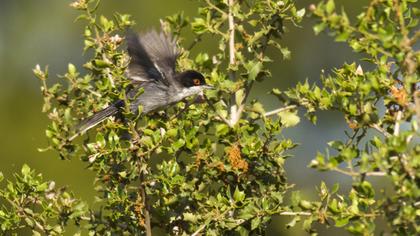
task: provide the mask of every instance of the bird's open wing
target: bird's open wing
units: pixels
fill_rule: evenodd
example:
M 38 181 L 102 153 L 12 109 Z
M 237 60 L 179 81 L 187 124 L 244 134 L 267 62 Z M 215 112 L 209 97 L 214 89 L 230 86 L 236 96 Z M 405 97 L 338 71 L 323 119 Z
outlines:
M 146 51 L 146 50 L 139 37 L 136 33 L 129 31 L 126 38 L 127 42 L 127 48 L 130 58 L 130 62 L 127 73 L 129 78 L 135 81 L 145 82 L 146 81 L 151 81 L 162 82 L 166 84 L 163 74 L 159 72 L 152 60 Z
M 175 39 L 168 35 L 162 32 L 159 33 L 153 30 L 143 34 L 139 35 L 131 33 L 127 35 L 127 39 L 128 51 L 131 58 L 130 64 L 128 70 L 129 77 L 135 80 L 143 81 L 153 79 L 162 82 L 166 85 L 178 86 L 178 81 L 174 80 L 176 61 L 179 54 Z

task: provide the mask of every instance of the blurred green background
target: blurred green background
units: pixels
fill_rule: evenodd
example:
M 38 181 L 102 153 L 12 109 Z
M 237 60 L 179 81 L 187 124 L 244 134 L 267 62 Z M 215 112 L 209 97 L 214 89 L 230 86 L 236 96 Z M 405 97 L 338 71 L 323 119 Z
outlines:
M 36 64 L 49 65 L 51 79 L 60 74 L 64 74 L 70 62 L 80 67 L 87 59 L 82 55 L 83 41 L 83 22 L 74 22 L 78 12 L 68 7 L 70 1 L 45 0 L 30 1 L 26 0 L 0 0 L 0 108 L 0 170 L 7 178 L 14 172 L 19 171 L 24 162 L 43 174 L 46 179 L 55 180 L 57 184 L 67 186 L 85 201 L 93 203 L 93 174 L 87 169 L 85 164 L 76 159 L 62 162 L 56 152 L 39 153 L 36 149 L 47 145 L 44 130 L 48 123 L 45 114 L 41 113 L 42 100 L 39 81 L 32 75 L 32 69 Z M 284 90 L 306 79 L 312 82 L 318 81 L 322 69 L 329 70 L 346 62 L 357 61 L 361 59 L 344 44 L 335 43 L 328 35 L 315 36 L 312 30 L 314 19 L 306 18 L 299 29 L 288 24 L 288 30 L 282 40 L 282 44 L 287 46 L 292 52 L 292 60 L 282 61 L 280 53 L 274 52 L 270 54 L 275 61 L 272 65 L 273 78 L 257 85 L 251 96 L 260 98 L 267 110 L 274 109 L 280 106 L 267 92 L 276 87 Z M 317 127 L 304 120 L 300 125 L 285 132 L 285 137 L 289 137 L 302 145 L 296 148 L 293 153 L 294 157 L 286 161 L 286 169 L 290 182 L 296 184 L 295 189 L 301 189 L 307 198 L 316 198 L 316 192 L 314 186 L 322 180 L 329 184 L 339 182 L 345 185 L 350 183 L 349 177 L 328 173 L 320 173 L 306 167 L 317 151 L 325 151 L 327 142 L 337 137 L 343 137 L 346 127 L 343 117 L 336 113 L 327 112 L 319 114 Z M 135 30 L 145 30 L 159 25 L 159 19 L 182 10 L 186 16 L 193 17 L 197 14 L 198 1 L 189 0 L 119 0 L 103 0 L 99 12 L 107 16 L 115 12 L 131 14 L 137 23 Z M 284 223 L 291 219 L 278 216 L 268 229 L 269 235 L 305 235 L 299 227 L 286 231 Z M 365 0 L 340 0 L 336 4 L 344 7 L 352 20 L 369 1 Z M 326 230 L 321 228 L 321 235 L 338 234 L 345 235 L 344 230 Z M 297 0 L 297 7 L 302 8 L 317 1 Z M 193 49 L 198 50 L 214 51 L 208 45 Z

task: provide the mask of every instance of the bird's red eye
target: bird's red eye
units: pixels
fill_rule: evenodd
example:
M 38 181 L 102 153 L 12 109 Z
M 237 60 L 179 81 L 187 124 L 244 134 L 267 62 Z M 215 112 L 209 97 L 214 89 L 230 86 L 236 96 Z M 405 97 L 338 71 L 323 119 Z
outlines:
M 195 85 L 197 86 L 201 84 L 201 81 L 198 79 L 193 79 L 194 86 Z

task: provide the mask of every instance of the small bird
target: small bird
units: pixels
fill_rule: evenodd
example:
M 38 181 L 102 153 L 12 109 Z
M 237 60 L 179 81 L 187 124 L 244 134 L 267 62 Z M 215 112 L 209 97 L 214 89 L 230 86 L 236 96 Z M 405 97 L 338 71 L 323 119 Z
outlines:
M 130 101 L 130 108 L 133 113 L 138 113 L 138 106 L 142 106 L 142 113 L 146 114 L 158 110 L 162 109 L 193 95 L 199 95 L 206 89 L 211 89 L 212 87 L 206 84 L 204 76 L 200 73 L 194 70 L 188 70 L 181 72 L 176 72 L 176 61 L 179 55 L 179 50 L 173 37 L 163 32 L 158 32 L 152 30 L 143 34 L 138 34 L 131 32 L 128 33 L 126 39 L 128 53 L 131 59 L 126 72 L 128 77 L 131 81 L 131 87 L 127 92 L 127 96 Z M 120 114 L 125 105 L 124 100 L 118 100 L 106 108 L 85 119 L 76 127 L 75 134 L 70 139 L 70 141 L 105 120 L 106 118 Z M 142 87 L 144 92 L 139 95 L 137 95 Z

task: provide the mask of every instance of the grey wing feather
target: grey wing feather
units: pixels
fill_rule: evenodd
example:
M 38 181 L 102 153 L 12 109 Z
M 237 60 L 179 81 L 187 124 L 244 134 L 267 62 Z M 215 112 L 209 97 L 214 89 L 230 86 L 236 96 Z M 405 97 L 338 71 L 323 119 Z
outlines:
M 161 74 L 163 74 L 166 80 L 173 85 L 178 86 L 178 82 L 174 78 L 175 73 L 176 61 L 179 55 L 179 51 L 177 46 L 176 41 L 171 35 L 168 35 L 163 32 L 158 33 L 154 30 L 152 30 L 140 36 L 141 43 L 144 47 L 147 53 L 150 57 L 155 66 Z
M 126 38 L 127 42 L 127 50 L 131 59 L 129 64 L 127 73 L 129 78 L 136 81 L 148 81 L 163 82 L 164 84 L 168 84 L 165 80 L 164 75 L 156 68 L 154 63 L 145 48 L 139 37 L 136 33 L 129 31 Z

